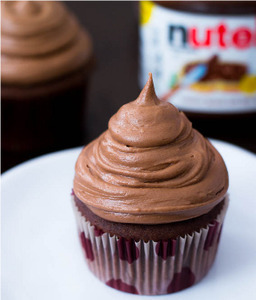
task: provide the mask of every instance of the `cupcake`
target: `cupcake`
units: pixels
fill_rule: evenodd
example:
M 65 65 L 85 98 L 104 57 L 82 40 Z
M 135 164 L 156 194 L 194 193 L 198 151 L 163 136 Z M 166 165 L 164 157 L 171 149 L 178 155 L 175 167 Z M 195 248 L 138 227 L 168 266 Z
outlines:
M 176 292 L 191 286 L 201 280 L 207 273 L 214 261 L 220 238 L 222 226 L 228 203 L 227 191 L 228 185 L 228 176 L 226 167 L 222 158 L 213 145 L 197 131 L 193 129 L 192 125 L 183 113 L 178 111 L 172 104 L 159 100 L 155 94 L 151 73 L 149 80 L 137 99 L 123 106 L 119 110 L 109 121 L 108 130 L 84 148 L 78 158 L 75 168 L 75 174 L 72 198 L 81 242 L 89 269 L 104 283 L 116 289 L 126 292 L 144 295 L 158 295 Z
M 1 28 L 1 59 L 2 63 L 1 72 L 2 85 L 1 89 L 2 95 L 2 154 L 4 159 L 3 164 L 7 161 L 23 160 L 39 154 L 83 143 L 83 117 L 87 82 L 93 65 L 93 51 L 91 38 L 85 30 L 81 28 L 74 17 L 61 2 L 54 1 L 5 1 L 0 3 L 2 11 Z

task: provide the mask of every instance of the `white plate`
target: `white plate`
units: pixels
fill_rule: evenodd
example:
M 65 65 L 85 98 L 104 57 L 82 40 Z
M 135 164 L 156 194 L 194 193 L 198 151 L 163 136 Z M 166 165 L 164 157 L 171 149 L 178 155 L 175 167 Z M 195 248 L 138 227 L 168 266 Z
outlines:
M 43 156 L 22 164 L 3 174 L 2 179 L 2 300 L 37 300 L 56 299 L 67 300 L 102 299 L 106 300 L 139 299 L 197 299 L 253 299 L 256 294 L 256 241 L 254 232 L 256 227 L 256 198 L 255 194 L 256 176 L 256 155 L 237 147 L 220 141 L 212 141 L 222 155 L 228 167 L 230 178 L 230 204 L 227 215 L 217 258 L 214 265 L 206 277 L 198 284 L 188 289 L 172 295 L 143 297 L 120 292 L 106 286 L 96 279 L 87 268 L 79 242 L 70 199 L 74 169 L 74 164 L 81 149 L 72 149 Z

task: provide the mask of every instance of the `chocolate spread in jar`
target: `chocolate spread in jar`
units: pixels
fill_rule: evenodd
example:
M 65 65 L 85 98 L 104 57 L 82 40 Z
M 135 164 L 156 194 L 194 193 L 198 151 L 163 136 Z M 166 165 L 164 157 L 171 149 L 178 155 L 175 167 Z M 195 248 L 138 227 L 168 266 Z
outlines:
M 237 2 L 175 1 L 140 2 L 140 53 L 141 57 L 140 64 L 140 83 L 142 87 L 145 82 L 149 71 L 154 74 L 156 91 L 159 97 L 172 103 L 187 114 L 194 126 L 207 136 L 238 142 L 245 140 L 250 144 L 239 143 L 252 148 L 256 141 L 256 135 L 252 130 L 256 122 L 256 44 L 255 39 L 256 33 L 255 26 L 256 2 L 242 1 Z
M 197 80 L 200 82 L 207 81 L 219 80 L 231 81 L 240 81 L 247 72 L 247 66 L 243 64 L 235 63 L 225 63 L 220 62 L 219 57 L 215 55 L 209 59 L 205 64 L 207 67 L 207 71 L 204 76 Z M 187 74 L 192 70 L 200 64 L 198 63 L 192 63 L 185 66 L 184 73 Z

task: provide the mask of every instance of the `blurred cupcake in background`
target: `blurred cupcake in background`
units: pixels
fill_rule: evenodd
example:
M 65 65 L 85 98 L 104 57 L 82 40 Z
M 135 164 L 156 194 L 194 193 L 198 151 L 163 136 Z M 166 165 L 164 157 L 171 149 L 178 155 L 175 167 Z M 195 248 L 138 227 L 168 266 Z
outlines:
M 14 164 L 40 154 L 81 144 L 83 140 L 83 117 L 85 106 L 85 94 L 87 87 L 88 79 L 93 67 L 93 48 L 91 39 L 88 33 L 82 29 L 75 18 L 62 3 L 54 1 L 16 1 L 10 2 L 5 1 L 1 3 L 2 15 L 1 43 L 2 117 L 2 168 L 5 169 Z

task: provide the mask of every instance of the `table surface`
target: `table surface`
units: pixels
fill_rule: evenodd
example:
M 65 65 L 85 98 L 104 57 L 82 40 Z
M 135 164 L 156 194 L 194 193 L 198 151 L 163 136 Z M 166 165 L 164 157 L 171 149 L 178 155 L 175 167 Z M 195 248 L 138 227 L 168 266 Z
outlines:
M 90 88 L 88 93 L 85 123 L 86 131 L 85 144 L 89 142 L 98 136 L 107 129 L 108 121 L 111 116 L 124 104 L 137 98 L 140 91 L 138 84 L 138 7 L 138 3 L 129 1 L 122 2 L 120 1 L 109 2 L 73 1 L 67 1 L 66 4 L 79 20 L 82 25 L 90 32 L 93 40 L 96 63 L 95 69 L 90 80 Z M 248 149 L 256 153 L 256 142 L 255 134 L 251 133 L 254 137 L 250 135 L 244 138 L 223 138 L 217 134 L 209 137 L 222 139 Z

